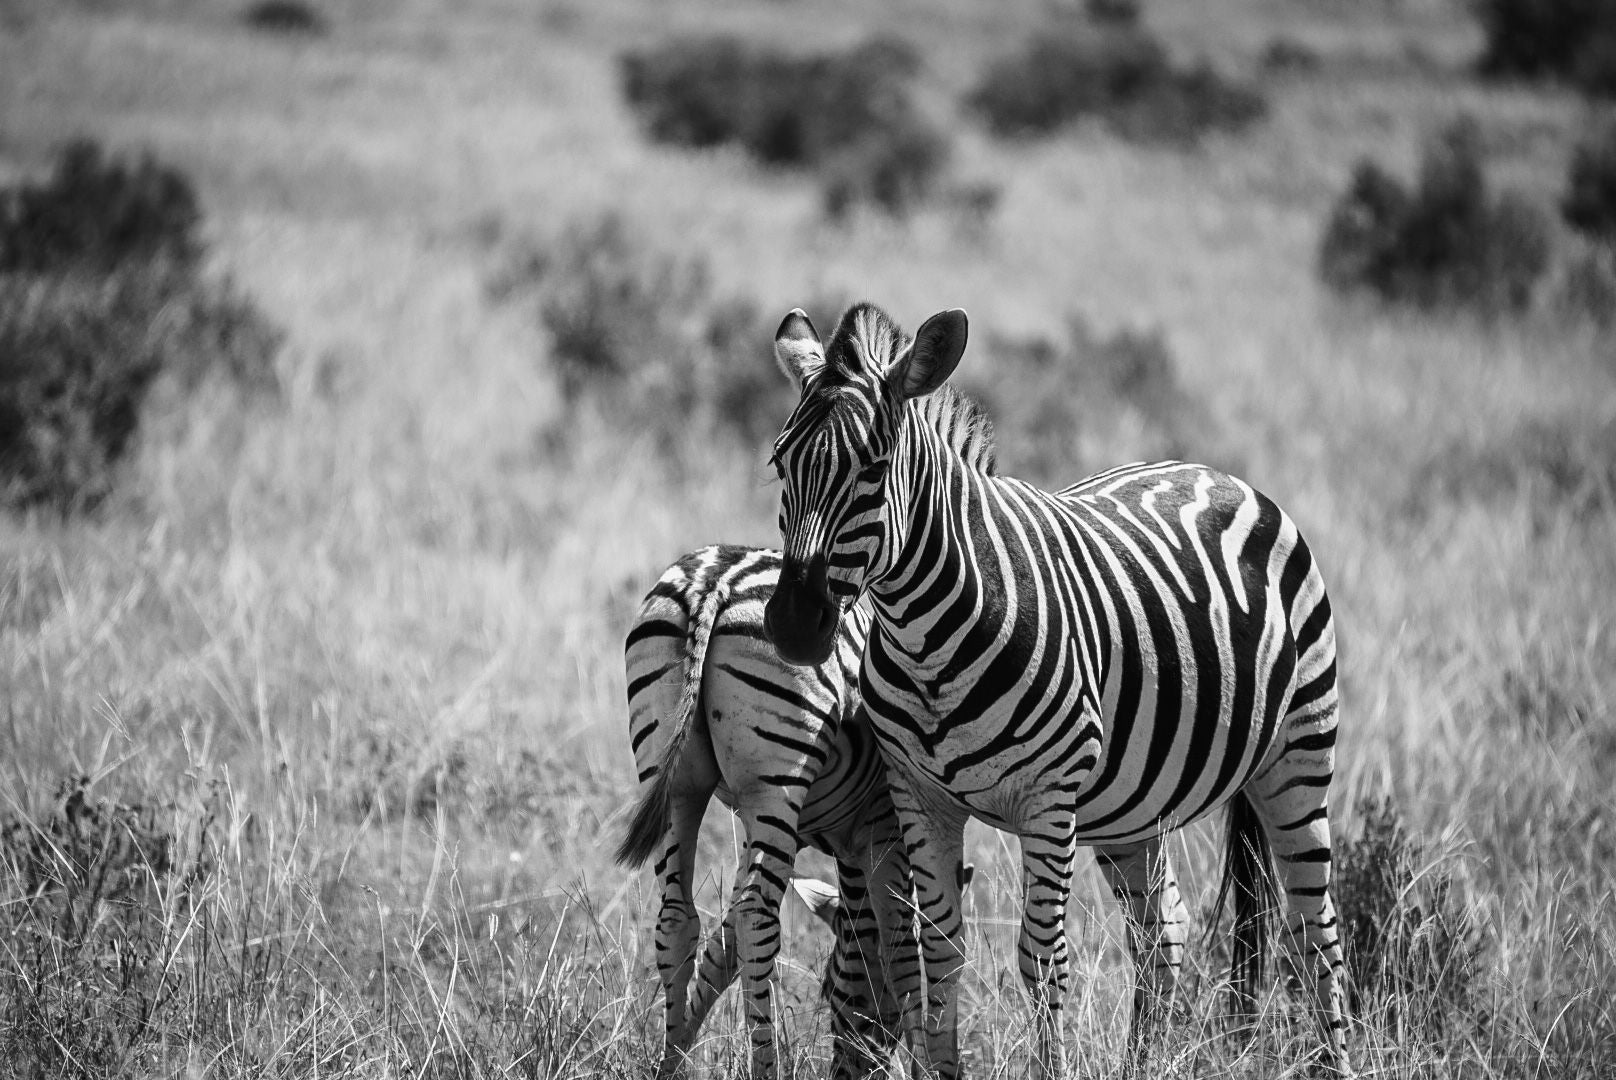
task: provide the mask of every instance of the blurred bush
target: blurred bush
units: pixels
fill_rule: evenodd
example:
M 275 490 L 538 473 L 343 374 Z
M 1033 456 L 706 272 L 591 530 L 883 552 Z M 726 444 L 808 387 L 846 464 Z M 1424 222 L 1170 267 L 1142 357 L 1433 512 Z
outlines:
M 1337 906 L 1349 976 L 1350 1007 L 1358 1017 L 1376 1016 L 1377 1029 L 1427 1044 L 1450 1032 L 1450 1025 L 1471 1022 L 1482 1000 L 1480 959 L 1485 944 L 1474 919 L 1461 903 L 1452 878 L 1407 829 L 1395 804 L 1389 798 L 1361 798 L 1356 807 L 1358 834 L 1336 841 L 1332 889 Z
M 1466 307 L 1485 312 L 1522 310 L 1531 304 L 1537 284 L 1549 267 L 1551 252 L 1550 223 L 1544 213 L 1513 192 L 1495 196 L 1489 191 L 1482 165 L 1479 132 L 1473 121 L 1463 120 L 1443 131 L 1425 150 L 1418 185 L 1412 190 L 1371 160 L 1359 162 L 1349 188 L 1333 208 L 1320 245 L 1319 272 L 1324 283 L 1339 291 L 1367 290 L 1387 301 L 1425 308 Z
M 50 505 L 64 513 L 92 507 L 112 490 L 118 464 L 137 432 L 146 392 L 162 377 L 189 391 L 215 371 L 254 393 L 276 389 L 273 361 L 282 341 L 280 331 L 235 287 L 202 278 L 201 216 L 193 187 L 183 173 L 143 156 L 135 165 L 109 158 L 92 142 L 69 143 L 46 181 L 0 192 L 0 506 Z
M 1044 337 L 992 340 L 988 348 L 992 357 L 964 376 L 966 388 L 986 406 L 994 419 L 1001 466 L 1006 473 L 1051 486 L 1064 485 L 1104 466 L 1127 460 L 1206 455 L 1211 420 L 1181 385 L 1175 356 L 1161 332 L 1124 329 L 1103 337 L 1080 315 L 1069 318 L 1066 341 L 1058 343 Z
M 646 247 L 621 216 L 611 214 L 572 224 L 546 243 L 521 243 L 489 280 L 492 298 L 529 305 L 550 343 L 549 355 L 562 396 L 570 403 L 590 401 L 606 407 L 616 422 L 670 438 L 686 431 L 714 431 L 750 445 L 773 434 L 788 415 L 795 396 L 772 360 L 772 338 L 785 311 L 765 313 L 750 298 L 716 293 L 706 260 L 699 255 L 671 254 Z M 828 328 L 840 310 L 814 303 L 811 314 Z
M 41 183 L 26 183 L 0 195 L 0 273 L 75 270 L 108 272 L 131 262 L 158 262 L 183 271 L 193 270 L 201 255 L 201 215 L 193 186 L 183 173 L 143 156 L 134 164 L 108 158 L 97 143 L 81 139 L 68 143 L 60 153 L 51 175 Z
M 907 212 L 930 194 L 949 158 L 949 141 L 917 108 L 909 87 L 921 64 L 911 45 L 891 39 L 876 39 L 843 53 L 810 55 L 783 53 L 729 36 L 674 41 L 655 49 L 625 54 L 619 62 L 623 95 L 655 141 L 697 147 L 734 143 L 768 165 L 822 170 L 827 176 L 826 203 L 833 212 L 845 211 L 854 201 L 867 201 L 893 213 Z
M 1607 0 L 1473 0 L 1486 40 L 1479 67 L 1484 76 L 1540 78 L 1564 81 L 1586 93 L 1601 96 L 1616 96 L 1616 7 Z
M 1139 0 L 1087 0 L 1085 10 L 1088 17 L 1098 23 L 1121 25 L 1135 25 L 1140 21 L 1141 11 Z
M 1021 51 L 992 63 L 967 98 L 967 105 L 984 118 L 991 130 L 1001 136 L 1044 135 L 1084 116 L 1099 117 L 1125 137 L 1145 141 L 1192 141 L 1207 131 L 1240 131 L 1264 117 L 1267 102 L 1257 88 L 1225 79 L 1204 61 L 1190 69 L 1173 68 L 1165 46 L 1144 28 L 1129 20 L 1099 22 L 1064 19 L 1035 34 Z
M 1590 245 L 1567 261 L 1555 298 L 1558 315 L 1569 318 L 1585 318 L 1596 326 L 1606 328 L 1616 325 L 1616 245 Z
M 66 512 L 96 503 L 113 489 L 114 467 L 136 431 L 141 404 L 163 361 L 151 331 L 153 297 L 129 274 L 104 278 L 9 276 L 0 277 L 0 504 L 17 506 L 46 502 Z
M 321 35 L 328 30 L 327 20 L 321 13 L 302 0 L 260 0 L 247 8 L 243 14 L 243 21 L 252 28 L 275 33 L 303 35 Z
M 1315 71 L 1322 66 L 1323 60 L 1318 50 L 1305 42 L 1291 36 L 1281 35 L 1270 39 L 1262 51 L 1260 65 L 1265 73 L 1298 73 Z
M 531 289 L 539 322 L 549 335 L 551 357 L 563 396 L 573 401 L 593 386 L 616 385 L 639 373 L 649 359 L 683 347 L 687 324 L 705 300 L 710 288 L 706 263 L 699 257 L 669 255 L 643 248 L 620 215 L 610 214 L 591 221 L 571 223 L 548 247 L 523 246 L 493 282 L 493 293 L 500 298 Z
M 1575 146 L 1568 170 L 1566 190 L 1560 205 L 1563 217 L 1572 226 L 1607 244 L 1616 245 L 1616 118 L 1606 118 L 1604 122 L 1588 130 Z

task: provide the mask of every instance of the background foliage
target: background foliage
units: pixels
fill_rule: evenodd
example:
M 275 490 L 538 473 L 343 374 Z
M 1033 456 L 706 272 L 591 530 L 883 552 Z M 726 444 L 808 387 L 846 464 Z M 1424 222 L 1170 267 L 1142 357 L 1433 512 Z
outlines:
M 0 850 L 0 1059 L 21 1076 L 646 1076 L 659 1039 L 648 882 L 607 862 L 633 776 L 625 735 L 620 642 L 640 598 L 667 562 L 698 543 L 777 540 L 766 446 L 790 403 L 767 346 L 780 317 L 800 304 L 825 333 L 846 301 L 873 298 L 908 326 L 949 305 L 970 308 L 973 342 L 957 377 L 993 409 L 1005 471 L 1057 486 L 1107 463 L 1174 453 L 1233 467 L 1293 511 L 1324 564 L 1340 626 L 1345 709 L 1334 810 L 1359 994 L 1352 1043 L 1364 1073 L 1392 1077 L 1605 1077 L 1616 1061 L 1611 620 L 1616 574 L 1616 287 L 1608 231 L 1608 107 L 1591 72 L 1597 33 L 1554 69 L 1498 62 L 1501 20 L 1570 17 L 1581 5 L 1410 0 L 1373 4 L 1094 2 L 1060 15 L 1041 2 L 523 3 L 63 4 L 7 0 L 0 12 Z M 1042 75 L 1002 60 L 1066 35 L 1131 35 L 1159 86 L 1238 86 L 1261 122 L 1221 125 L 1100 95 L 1100 107 L 1004 135 L 978 99 L 995 78 L 1030 98 Z M 964 1034 L 977 1076 L 1023 1075 L 1028 1031 L 1013 959 L 1018 876 L 1013 844 L 973 828 Z M 1250 1051 L 1221 1039 L 1221 934 L 1194 949 L 1185 1001 L 1155 1075 L 1280 1075 L 1313 1046 L 1310 1021 L 1276 979 Z M 1084 1075 L 1118 1069 L 1129 1007 L 1123 924 L 1097 873 L 1084 868 L 1068 925 L 1078 965 L 1065 1036 Z M 739 94 L 799 126 L 800 162 L 757 152 L 757 117 L 721 115 L 722 140 L 656 139 L 647 108 L 707 99 L 761 56 L 801 63 L 828 84 L 791 95 Z M 824 934 L 789 908 L 784 983 L 792 1067 L 821 1072 L 827 1034 L 816 996 Z M 1193 911 L 1210 912 L 1218 829 L 1195 825 L 1174 839 Z M 705 832 L 702 910 L 717 913 L 736 837 L 717 811 Z M 720 1074 L 744 1061 L 746 1040 L 732 1000 L 712 1022 L 700 1054 Z M 821 130 L 831 89 L 875 128 Z M 723 32 L 734 70 L 685 63 Z M 670 81 L 635 97 L 628 56 Z

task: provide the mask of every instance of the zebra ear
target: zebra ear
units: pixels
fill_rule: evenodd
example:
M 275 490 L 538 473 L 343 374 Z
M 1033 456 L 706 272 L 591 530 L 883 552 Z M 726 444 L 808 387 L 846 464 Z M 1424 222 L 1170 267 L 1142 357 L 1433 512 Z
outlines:
M 954 308 L 935 314 L 922 324 L 909 348 L 893 362 L 886 376 L 888 385 L 898 391 L 904 399 L 923 397 L 933 392 L 947 380 L 962 358 L 968 335 L 968 319 L 963 309 Z
M 797 307 L 786 316 L 777 331 L 774 344 L 775 355 L 779 365 L 800 391 L 803 385 L 823 368 L 825 361 L 823 346 L 813 325 L 804 311 Z

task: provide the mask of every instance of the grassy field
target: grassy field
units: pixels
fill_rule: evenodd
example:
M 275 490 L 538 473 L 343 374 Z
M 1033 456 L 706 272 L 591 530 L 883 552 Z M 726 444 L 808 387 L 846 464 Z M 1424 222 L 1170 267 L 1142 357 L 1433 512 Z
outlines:
M 960 376 L 1007 416 L 1026 417 L 1047 388 L 996 355 L 996 344 L 1060 334 L 1075 315 L 1102 333 L 1159 330 L 1196 420 L 1178 434 L 1127 421 L 1063 434 L 1006 471 L 1052 482 L 1173 446 L 1240 471 L 1298 518 L 1332 583 L 1345 691 L 1334 820 L 1365 866 L 1401 867 L 1377 927 L 1411 958 L 1365 997 L 1351 1043 L 1366 1076 L 1595 1078 L 1616 1072 L 1616 629 L 1616 344 L 1585 323 L 1538 310 L 1512 321 L 1413 315 L 1328 295 L 1313 273 L 1324 218 L 1363 153 L 1410 175 L 1423 139 L 1462 111 L 1479 118 L 1498 178 L 1550 204 L 1586 107 L 1562 92 L 1480 86 L 1463 69 L 1481 41 L 1459 2 L 1153 1 L 1146 16 L 1174 51 L 1250 74 L 1276 34 L 1316 50 L 1317 68 L 1264 77 L 1272 113 L 1253 131 L 1184 149 L 1135 145 L 1088 125 L 1046 141 L 997 142 L 955 111 L 980 67 L 1040 25 L 1044 3 L 782 3 L 493 0 L 332 3 L 330 33 L 308 39 L 250 32 L 233 2 L 166 0 L 124 5 L 0 2 L 0 183 L 38 174 L 70 135 L 156 153 L 197 179 L 212 260 L 287 330 L 272 401 L 216 385 L 155 403 L 118 493 L 88 518 L 0 512 L 0 818 L 0 1073 L 21 1076 L 649 1076 L 661 1038 L 649 880 L 609 862 L 632 794 L 620 643 L 640 597 L 668 561 L 700 543 L 777 541 L 765 450 L 700 424 L 651 430 L 558 394 L 547 337 L 522 293 L 498 300 L 488 287 L 515 256 L 609 210 L 649 249 L 705 258 L 715 294 L 746 298 L 771 317 L 825 295 L 873 298 L 909 326 L 948 305 L 970 310 L 974 337 Z M 827 224 L 812 180 L 759 168 L 732 151 L 682 151 L 645 143 L 616 91 L 616 56 L 676 32 L 721 28 L 794 47 L 838 48 L 885 30 L 917 46 L 923 107 L 958 129 L 955 174 L 1001 191 L 986 220 L 944 201 L 900 221 L 869 212 Z M 978 1076 L 1020 1075 L 1027 1033 L 1013 957 L 1015 845 L 983 829 L 971 841 L 977 865 L 964 1033 Z M 1095 871 L 1084 869 L 1070 918 L 1078 974 L 1066 1032 L 1080 1076 L 1120 1068 L 1129 978 L 1120 917 Z M 1158 1075 L 1294 1075 L 1313 1043 L 1300 1003 L 1275 987 L 1256 1046 L 1240 1053 L 1217 1037 L 1218 944 L 1202 949 Z M 787 912 L 790 1058 L 805 1076 L 824 1068 L 827 1023 L 814 998 L 827 937 L 794 905 Z M 28 868 L 44 835 L 93 871 L 31 901 Z M 1181 839 L 1193 910 L 1210 910 L 1217 834 L 1199 826 Z M 717 810 L 708 825 L 704 912 L 716 912 L 733 862 L 734 829 Z M 703 1051 L 720 1075 L 743 1070 L 745 1039 L 733 1001 L 710 1023 Z M 1369 805 L 1388 798 L 1406 832 L 1365 831 Z

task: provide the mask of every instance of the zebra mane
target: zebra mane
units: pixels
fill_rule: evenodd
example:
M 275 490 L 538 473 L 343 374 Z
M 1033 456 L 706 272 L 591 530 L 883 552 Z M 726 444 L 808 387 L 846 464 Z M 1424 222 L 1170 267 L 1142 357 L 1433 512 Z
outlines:
M 835 373 L 837 382 L 855 385 L 878 378 L 885 366 L 913 340 L 883 310 L 868 301 L 847 309 L 826 347 L 827 364 Z M 996 471 L 996 453 L 991 419 L 984 408 L 971 397 L 947 383 L 930 395 L 907 402 L 908 417 L 936 431 L 946 444 L 959 455 L 967 467 L 992 476 Z
M 908 404 L 909 416 L 934 429 L 961 458 L 967 467 L 990 476 L 997 472 L 996 453 L 992 421 L 982 405 L 965 393 L 946 384 L 928 396 L 911 400 Z

